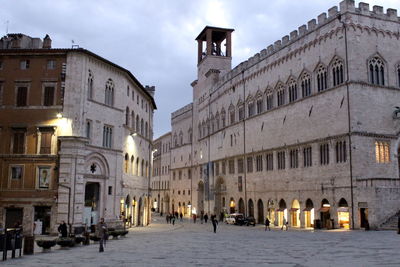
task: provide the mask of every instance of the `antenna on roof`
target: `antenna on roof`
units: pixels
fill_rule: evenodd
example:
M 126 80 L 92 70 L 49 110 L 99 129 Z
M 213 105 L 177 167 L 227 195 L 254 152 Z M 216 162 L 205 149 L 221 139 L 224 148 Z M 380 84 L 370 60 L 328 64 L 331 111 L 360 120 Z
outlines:
M 72 45 L 72 49 L 77 48 L 79 48 L 79 45 L 75 45 L 75 41 L 73 40 L 71 40 Z

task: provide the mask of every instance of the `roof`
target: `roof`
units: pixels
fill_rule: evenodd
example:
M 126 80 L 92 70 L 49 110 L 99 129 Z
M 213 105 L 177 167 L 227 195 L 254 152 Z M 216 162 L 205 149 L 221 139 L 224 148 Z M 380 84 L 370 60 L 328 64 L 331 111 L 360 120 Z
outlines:
M 215 32 L 213 33 L 218 35 L 218 32 L 233 32 L 234 30 L 235 29 L 223 28 L 210 26 L 206 26 L 200 33 L 195 40 L 205 40 L 204 38 L 205 32 L 209 29 L 211 29 Z M 220 38 L 215 38 L 218 39 Z
M 46 49 L 41 48 L 37 49 L 0 49 L 0 54 L 11 54 L 16 53 L 20 54 L 35 53 L 52 54 L 73 53 L 83 53 L 93 57 L 106 63 L 124 72 L 136 83 L 146 96 L 148 96 L 154 109 L 157 109 L 157 107 L 153 97 L 150 94 L 145 88 L 130 71 L 104 58 L 88 50 L 81 48 L 72 49 L 64 48 L 56 48 Z

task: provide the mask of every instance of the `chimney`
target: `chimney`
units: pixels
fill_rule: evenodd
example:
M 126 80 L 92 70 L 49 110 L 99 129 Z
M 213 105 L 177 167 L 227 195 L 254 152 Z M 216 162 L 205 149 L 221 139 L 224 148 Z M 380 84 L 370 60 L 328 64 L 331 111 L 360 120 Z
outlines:
M 46 49 L 51 49 L 52 40 L 51 39 L 47 33 L 43 40 L 43 48 Z
M 155 91 L 155 86 L 150 86 L 146 85 L 145 88 L 145 89 L 154 99 Z

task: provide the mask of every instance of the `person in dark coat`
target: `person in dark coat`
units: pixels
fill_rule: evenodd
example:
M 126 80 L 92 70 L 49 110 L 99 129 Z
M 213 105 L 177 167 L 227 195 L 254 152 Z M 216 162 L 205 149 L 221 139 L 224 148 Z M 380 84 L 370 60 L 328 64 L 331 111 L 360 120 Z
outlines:
M 62 221 L 59 226 L 58 229 L 58 231 L 61 235 L 61 237 L 67 237 L 68 234 L 67 229 L 67 223 L 66 225 L 65 221 Z
M 106 236 L 108 234 L 108 230 L 107 225 L 104 220 L 104 218 L 101 218 L 99 223 L 98 223 L 96 227 L 97 232 L 97 236 L 101 239 L 100 240 L 99 244 L 100 242 L 99 252 L 104 252 L 104 248 L 103 243 L 105 246 Z
M 212 215 L 211 217 L 211 221 L 213 226 L 214 233 L 216 233 L 217 225 L 218 225 L 218 221 L 216 217 L 216 215 Z
M 184 220 L 183 219 L 183 213 L 181 211 L 180 216 L 180 221 Z
M 267 231 L 267 228 L 270 232 L 270 222 L 268 218 L 266 218 L 265 223 L 265 231 Z
M 204 220 L 206 224 L 208 220 L 208 217 L 207 212 L 204 216 Z

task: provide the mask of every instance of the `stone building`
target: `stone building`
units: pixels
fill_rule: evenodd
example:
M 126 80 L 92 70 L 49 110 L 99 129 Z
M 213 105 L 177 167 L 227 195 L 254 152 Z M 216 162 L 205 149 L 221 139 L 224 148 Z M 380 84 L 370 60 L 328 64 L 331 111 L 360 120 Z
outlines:
M 0 193 L 0 213 L 1 223 L 6 227 L 11 227 L 17 221 L 21 222 L 26 233 L 32 233 L 35 224 L 35 232 L 39 234 L 55 232 L 58 224 L 63 220 L 73 227 L 96 224 L 100 217 L 104 217 L 110 224 L 119 223 L 123 220 L 128 220 L 128 225 L 145 225 L 149 223 L 150 216 L 148 199 L 151 162 L 153 113 L 156 106 L 154 100 L 154 87 L 145 87 L 127 70 L 85 49 L 52 49 L 49 35 L 42 40 L 21 34 L 9 34 L 0 40 Z
M 399 162 L 398 158 L 400 125 L 399 112 L 400 95 L 399 18 L 396 10 L 374 6 L 371 11 L 368 4 L 361 2 L 357 8 L 353 0 L 345 0 L 340 3 L 340 8 L 334 7 L 303 25 L 232 69 L 231 64 L 232 55 L 231 36 L 233 30 L 206 26 L 196 39 L 198 43 L 197 79 L 193 83 L 193 103 L 172 114 L 172 127 L 170 208 L 177 210 L 176 202 L 184 196 L 176 193 L 190 187 L 191 212 L 224 213 L 238 212 L 255 217 L 259 224 L 267 217 L 277 225 L 282 225 L 284 217 L 292 227 L 355 228 L 369 227 L 380 228 L 399 212 L 400 197 Z

